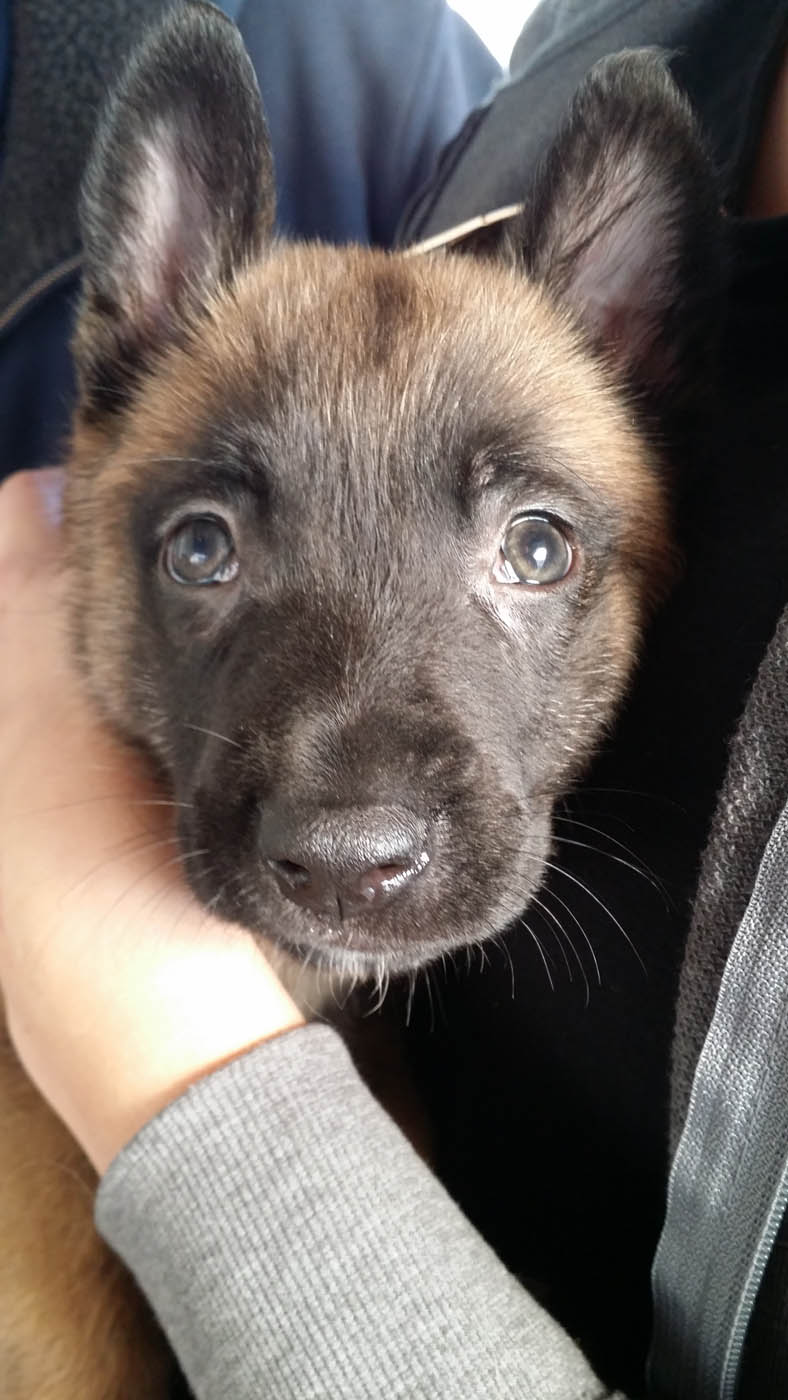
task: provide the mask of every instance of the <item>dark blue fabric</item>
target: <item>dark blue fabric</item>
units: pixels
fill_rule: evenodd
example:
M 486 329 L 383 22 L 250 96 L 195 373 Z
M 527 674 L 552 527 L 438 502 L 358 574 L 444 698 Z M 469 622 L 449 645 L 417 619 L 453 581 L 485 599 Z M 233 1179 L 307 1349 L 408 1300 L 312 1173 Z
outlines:
M 0 339 L 0 479 L 14 471 L 36 466 L 56 464 L 63 459 L 74 396 L 74 371 L 69 346 L 80 279 L 75 273 L 67 282 L 37 301 L 19 323 Z
M 271 133 L 276 167 L 280 227 L 286 234 L 389 246 L 406 201 L 431 172 L 440 148 L 456 131 L 471 107 L 482 100 L 501 70 L 465 22 L 441 0 L 396 0 L 396 4 L 381 4 L 379 0 L 334 0 L 317 6 L 309 0 L 248 0 L 240 5 L 239 25 L 257 70 Z
M 441 145 L 455 132 L 471 106 L 483 98 L 500 69 L 470 28 L 440 0 L 398 0 L 390 5 L 371 0 L 241 0 L 225 0 L 221 7 L 239 24 L 257 72 L 270 129 L 277 173 L 280 230 L 290 235 L 389 245 L 406 200 L 429 174 Z M 0 337 L 0 478 L 15 469 L 61 461 L 74 394 L 73 370 L 68 349 L 79 280 L 73 278 L 44 295 Z M 9 1 L 0 0 L 1 25 Z

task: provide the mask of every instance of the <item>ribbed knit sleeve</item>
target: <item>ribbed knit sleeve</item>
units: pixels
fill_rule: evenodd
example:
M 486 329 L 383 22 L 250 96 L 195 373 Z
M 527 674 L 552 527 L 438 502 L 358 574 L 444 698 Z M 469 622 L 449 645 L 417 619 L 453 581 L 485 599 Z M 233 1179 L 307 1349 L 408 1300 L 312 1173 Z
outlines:
M 418 1397 L 452 1400 L 600 1400 L 608 1394 L 573 1343 L 517 1283 L 470 1225 L 360 1080 L 338 1035 L 324 1026 L 311 1026 L 269 1041 L 199 1082 L 144 1128 L 116 1159 L 101 1183 L 97 1201 L 97 1227 L 135 1274 L 163 1324 L 198 1400 L 314 1400 L 373 1400 Z

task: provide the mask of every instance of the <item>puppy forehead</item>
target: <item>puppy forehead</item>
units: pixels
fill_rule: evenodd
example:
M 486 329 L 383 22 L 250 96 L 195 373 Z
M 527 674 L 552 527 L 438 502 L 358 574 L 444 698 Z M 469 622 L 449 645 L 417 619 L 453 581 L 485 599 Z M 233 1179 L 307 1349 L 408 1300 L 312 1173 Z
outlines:
M 549 323 L 535 291 L 502 272 L 482 282 L 477 272 L 458 261 L 426 263 L 360 249 L 283 248 L 236 282 L 228 295 L 217 300 L 211 310 L 214 329 L 203 371 L 219 386 L 219 402 L 234 401 L 239 417 L 271 424 L 275 431 L 295 422 L 327 441 L 342 434 L 352 452 L 354 433 L 365 450 L 373 424 L 379 449 L 416 446 L 426 426 L 451 438 L 464 427 L 480 427 L 485 419 L 505 422 L 517 404 L 533 419 L 535 409 L 519 383 L 528 327 L 535 320 Z
M 328 454 L 325 465 L 334 469 L 353 456 L 357 472 L 378 472 L 381 465 L 444 455 L 448 467 L 480 446 L 506 440 L 583 476 L 590 487 L 624 509 L 643 489 L 645 451 L 602 366 L 585 354 L 578 333 L 541 290 L 516 269 L 457 256 L 407 257 L 354 248 L 282 244 L 213 297 L 190 340 L 167 356 L 144 394 L 126 438 L 126 457 L 139 484 L 145 459 L 178 455 L 220 425 L 231 432 L 256 434 L 283 455 L 283 469 L 296 473 Z
M 387 382 L 401 385 L 425 356 L 441 365 L 470 370 L 474 359 L 468 352 L 474 342 L 505 363 L 514 340 L 519 340 L 531 319 L 549 334 L 549 320 L 537 289 L 506 268 L 489 265 L 485 273 L 478 263 L 458 257 L 410 257 L 354 247 L 336 248 L 313 244 L 276 246 L 267 257 L 236 280 L 228 296 L 218 299 L 214 307 L 217 328 L 228 332 L 247 364 L 261 350 L 288 362 L 292 345 L 299 347 L 299 363 L 317 367 L 328 380 L 358 382 L 384 374 Z M 304 358 L 305 334 L 315 334 L 308 360 Z

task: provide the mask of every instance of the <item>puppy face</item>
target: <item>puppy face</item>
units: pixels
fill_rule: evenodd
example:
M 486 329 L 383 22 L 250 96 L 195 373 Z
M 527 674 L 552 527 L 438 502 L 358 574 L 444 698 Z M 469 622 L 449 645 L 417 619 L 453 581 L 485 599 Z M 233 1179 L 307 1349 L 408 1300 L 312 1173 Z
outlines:
M 665 584 L 670 560 L 663 471 L 631 406 L 672 401 L 697 331 L 667 340 L 663 332 L 686 285 L 699 216 L 671 160 L 649 173 L 654 147 L 601 148 L 599 130 L 631 88 L 640 95 L 643 139 L 658 105 L 701 165 L 689 118 L 654 59 L 627 60 L 585 94 L 595 163 L 586 130 L 572 130 L 542 179 L 541 239 L 526 225 L 496 263 L 442 255 L 426 258 L 273 243 L 270 159 L 256 92 L 234 29 L 200 5 L 162 26 L 133 63 L 106 116 L 85 190 L 86 294 L 76 346 L 83 387 L 71 464 L 68 522 L 76 641 L 91 688 L 114 724 L 153 753 L 177 802 L 185 872 L 205 905 L 298 953 L 350 971 L 408 968 L 500 929 L 523 910 L 538 887 L 549 850 L 551 807 L 590 755 L 627 681 L 646 611 Z M 570 215 L 579 175 L 595 183 L 594 214 Z M 655 299 L 641 307 L 631 290 L 648 272 Z

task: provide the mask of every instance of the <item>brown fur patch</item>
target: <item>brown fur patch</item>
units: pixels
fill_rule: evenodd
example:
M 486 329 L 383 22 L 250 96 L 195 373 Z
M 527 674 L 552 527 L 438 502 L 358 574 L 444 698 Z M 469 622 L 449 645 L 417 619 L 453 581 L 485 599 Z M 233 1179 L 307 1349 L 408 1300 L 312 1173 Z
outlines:
M 0 1099 L 3 1127 L 0 1137 L 0 1358 L 0 1397 L 5 1400 L 144 1400 L 166 1400 L 173 1378 L 173 1359 L 141 1296 L 121 1264 L 97 1236 L 92 1222 L 96 1176 L 80 1149 L 25 1076 L 0 1025 Z

